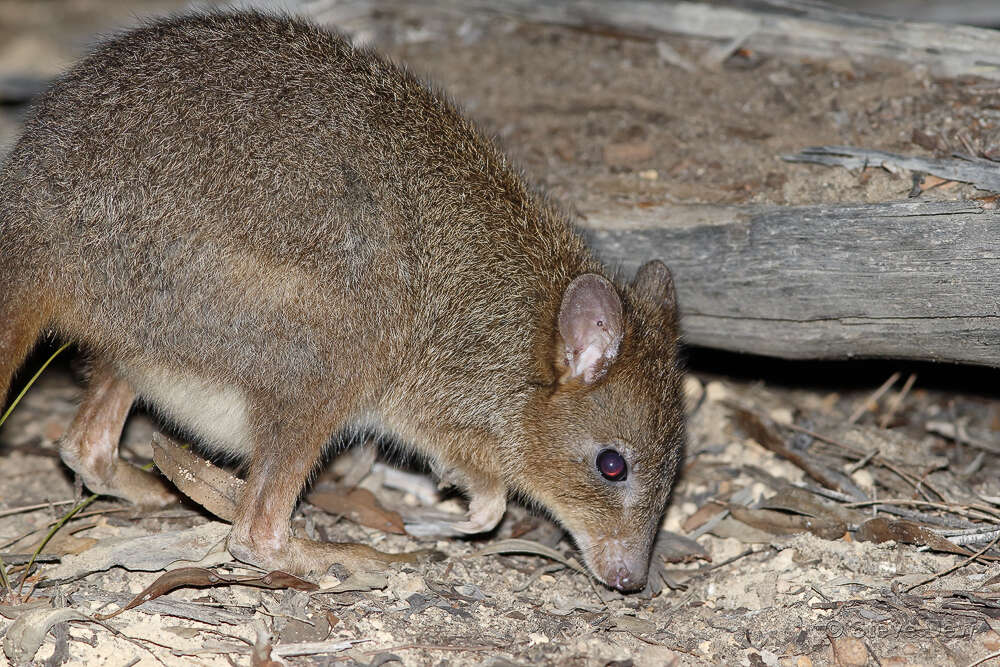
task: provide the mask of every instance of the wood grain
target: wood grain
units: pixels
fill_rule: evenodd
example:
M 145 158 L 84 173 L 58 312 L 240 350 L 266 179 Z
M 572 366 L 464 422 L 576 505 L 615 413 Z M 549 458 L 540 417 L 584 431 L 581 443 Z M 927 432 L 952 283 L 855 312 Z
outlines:
M 654 40 L 670 33 L 720 41 L 720 48 L 709 53 L 702 65 L 717 65 L 736 49 L 743 47 L 766 54 L 797 57 L 881 59 L 926 67 L 934 74 L 945 78 L 971 75 L 1000 80 L 1000 31 L 968 26 L 895 20 L 866 15 L 814 0 L 717 0 L 713 2 L 690 2 L 667 0 L 442 0 L 257 0 L 258 5 L 293 9 L 374 38 L 378 30 L 366 26 L 363 17 L 379 10 L 397 15 L 428 17 L 445 13 L 462 16 L 477 12 L 501 15 L 525 22 L 546 23 Z
M 976 202 L 912 202 L 800 207 L 704 207 L 676 206 L 591 212 L 579 225 L 603 259 L 627 275 L 649 258 L 658 257 L 667 262 L 675 274 L 686 339 L 690 344 L 789 358 L 889 357 L 1000 365 L 1000 215 Z

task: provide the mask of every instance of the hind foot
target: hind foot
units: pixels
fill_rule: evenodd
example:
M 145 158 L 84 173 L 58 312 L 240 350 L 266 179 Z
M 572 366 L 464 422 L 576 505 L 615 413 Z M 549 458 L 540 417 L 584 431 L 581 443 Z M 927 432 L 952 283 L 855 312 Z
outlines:
M 268 548 L 248 543 L 247 538 L 238 536 L 235 527 L 227 543 L 229 551 L 237 560 L 267 570 L 279 570 L 300 576 L 325 574 L 335 565 L 342 566 L 352 573 L 365 572 L 380 572 L 395 564 L 415 564 L 421 562 L 442 560 L 445 556 L 441 552 L 433 550 L 422 550 L 396 554 L 383 552 L 366 545 L 355 543 L 328 543 L 299 538 L 290 538 L 279 548 Z
M 135 397 L 134 392 L 129 384 L 114 374 L 106 364 L 98 364 L 94 369 L 75 418 L 60 443 L 60 457 L 82 480 L 85 486 L 94 493 L 118 497 L 143 507 L 160 507 L 178 502 L 179 498 L 164 479 L 155 474 L 141 469 L 121 459 L 118 454 L 118 444 L 123 426 Z

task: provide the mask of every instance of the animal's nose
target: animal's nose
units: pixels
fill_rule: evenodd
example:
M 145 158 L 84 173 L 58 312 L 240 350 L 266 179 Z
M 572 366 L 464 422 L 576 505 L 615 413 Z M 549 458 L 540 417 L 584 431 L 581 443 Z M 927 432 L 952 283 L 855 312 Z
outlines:
M 645 577 L 639 577 L 632 573 L 627 567 L 620 566 L 614 576 L 612 582 L 613 587 L 622 591 L 629 591 L 641 589 L 645 584 Z

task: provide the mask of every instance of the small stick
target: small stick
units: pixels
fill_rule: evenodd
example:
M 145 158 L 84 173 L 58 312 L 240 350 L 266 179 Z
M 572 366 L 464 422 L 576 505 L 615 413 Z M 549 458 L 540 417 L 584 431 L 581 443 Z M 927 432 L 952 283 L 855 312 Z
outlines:
M 1000 541 L 1000 533 L 993 540 L 984 547 L 961 562 L 952 567 L 935 574 L 928 578 L 911 586 L 904 590 L 904 593 L 908 593 L 915 588 L 919 587 L 936 580 L 966 566 L 981 556 Z
M 898 381 L 901 376 L 901 372 L 894 372 L 889 378 L 856 407 L 848 419 L 848 424 L 853 424 L 857 422 L 867 409 L 868 405 L 872 403 L 877 403 L 880 398 Z
M 970 505 L 962 505 L 951 503 L 943 503 L 903 498 L 887 499 L 860 501 L 844 503 L 844 507 L 864 507 L 874 505 L 905 505 L 927 507 L 949 511 L 957 514 L 975 511 L 986 516 L 978 517 L 996 521 L 1000 518 L 1000 514 L 990 508 L 976 504 Z
M 847 471 L 847 474 L 850 475 L 867 465 L 872 459 L 880 453 L 880 450 L 876 449 L 860 460 L 850 466 Z
M 815 584 L 810 584 L 809 586 L 811 590 L 812 590 L 826 601 L 829 602 L 830 598 L 823 593 Z
M 744 551 L 719 563 L 700 567 L 694 573 L 690 578 L 691 579 L 700 576 L 717 569 L 721 568 L 748 556 L 754 554 L 763 552 L 772 548 L 768 546 L 768 548 L 756 550 L 751 548 Z
M 933 492 L 941 501 L 949 502 L 949 499 L 932 485 L 927 481 L 928 476 L 937 468 L 929 468 L 921 477 L 919 480 L 919 484 Z
M 73 504 L 77 501 L 71 500 L 65 500 L 63 501 L 59 501 L 19 507 L 9 509 L 0 511 L 0 518 L 26 512 L 29 512 L 52 507 L 70 504 Z
M 894 473 L 907 483 L 914 487 L 915 492 L 923 496 L 926 501 L 930 500 L 923 489 L 922 481 L 913 477 L 889 462 L 882 457 L 878 457 L 875 461 L 877 464 L 882 466 Z
M 890 401 L 889 406 L 887 411 L 880 421 L 879 426 L 884 429 L 887 428 L 892 419 L 913 386 L 917 378 L 916 374 L 910 374 L 899 393 L 894 396 Z
M 971 663 L 966 667 L 975 667 L 988 661 L 995 658 L 1000 658 L 1000 652 L 995 652 L 975 661 Z
M 996 530 L 984 533 L 972 533 L 963 535 L 947 536 L 948 540 L 959 546 L 964 546 L 972 544 L 979 543 L 991 538 L 1000 538 L 1000 530 Z
M 611 611 L 607 601 L 603 599 L 592 577 L 588 576 L 587 579 L 591 587 L 591 589 L 599 601 L 606 611 Z

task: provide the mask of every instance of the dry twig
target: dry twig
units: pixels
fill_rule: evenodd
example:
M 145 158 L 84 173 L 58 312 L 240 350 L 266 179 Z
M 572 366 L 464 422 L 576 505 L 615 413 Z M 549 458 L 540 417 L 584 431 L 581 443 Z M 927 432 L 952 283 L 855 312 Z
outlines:
M 899 393 L 890 400 L 889 406 L 887 411 L 880 421 L 879 425 L 882 429 L 887 428 L 892 419 L 913 386 L 916 380 L 916 374 L 910 374 Z
M 927 584 L 962 568 L 979 558 L 1000 541 L 1000 535 L 997 535 L 991 542 L 975 553 L 970 556 L 965 560 L 952 567 L 935 574 L 924 580 L 912 585 L 904 590 L 904 593 L 908 593 L 915 588 Z
M 898 381 L 901 376 L 900 372 L 894 372 L 888 379 L 858 405 L 848 418 L 848 424 L 855 424 L 867 410 L 869 406 L 877 403 L 884 394 Z

